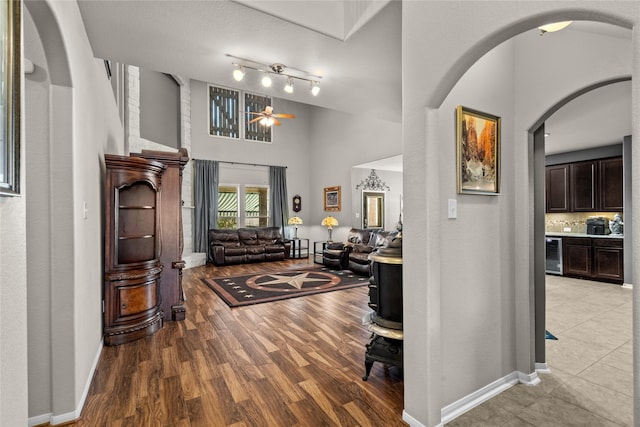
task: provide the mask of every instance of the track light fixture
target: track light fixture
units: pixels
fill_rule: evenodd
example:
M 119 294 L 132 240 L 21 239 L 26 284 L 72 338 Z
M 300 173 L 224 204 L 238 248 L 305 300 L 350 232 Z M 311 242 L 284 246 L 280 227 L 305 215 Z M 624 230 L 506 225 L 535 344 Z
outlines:
M 241 66 L 236 66 L 236 68 L 233 72 L 233 76 L 236 81 L 240 81 L 244 79 L 245 73 L 244 68 Z
M 288 76 L 286 85 L 284 87 L 284 91 L 290 94 L 293 93 L 294 89 L 293 86 L 293 82 L 290 76 L 289 78 Z
M 235 67 L 233 72 L 233 76 L 236 81 L 242 81 L 246 73 L 246 69 L 254 70 L 263 73 L 261 82 L 264 87 L 272 87 L 272 76 L 282 76 L 286 78 L 286 83 L 284 86 L 284 91 L 289 94 L 294 92 L 293 81 L 296 79 L 310 83 L 310 90 L 313 96 L 317 96 L 320 90 L 319 86 L 320 82 L 321 76 L 314 75 L 306 71 L 284 66 L 286 65 L 280 63 L 266 64 L 251 60 L 237 57 L 227 54 L 226 56 L 234 59 L 240 62 L 231 62 Z M 296 73 L 294 74 L 284 71 L 291 70 Z M 247 62 L 253 64 L 248 66 Z
M 310 82 L 310 86 L 311 86 L 310 90 L 313 96 L 317 96 L 320 90 L 320 88 L 318 84 L 314 84 L 314 82 Z

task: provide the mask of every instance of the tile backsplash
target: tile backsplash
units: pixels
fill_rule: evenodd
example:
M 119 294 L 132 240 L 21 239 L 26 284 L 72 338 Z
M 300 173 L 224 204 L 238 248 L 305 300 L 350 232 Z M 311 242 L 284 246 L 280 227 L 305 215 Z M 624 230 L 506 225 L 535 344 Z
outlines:
M 617 212 L 586 212 L 582 213 L 554 213 L 545 215 L 545 228 L 546 232 L 561 232 L 586 233 L 586 219 L 593 217 L 602 217 L 606 220 L 605 224 L 608 224 L 608 221 L 614 217 Z M 570 231 L 564 229 L 570 227 Z

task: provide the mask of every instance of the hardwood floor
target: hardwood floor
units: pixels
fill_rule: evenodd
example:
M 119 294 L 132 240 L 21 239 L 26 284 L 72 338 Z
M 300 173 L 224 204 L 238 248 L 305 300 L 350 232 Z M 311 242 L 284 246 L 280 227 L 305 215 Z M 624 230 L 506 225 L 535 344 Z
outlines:
M 370 334 L 360 321 L 367 311 L 368 291 L 365 287 L 231 309 L 199 280 L 206 277 L 237 275 L 268 270 L 281 270 L 312 264 L 310 260 L 287 261 L 224 267 L 202 266 L 184 270 L 183 284 L 186 297 L 186 321 L 167 322 L 156 335 L 128 344 L 104 348 L 80 419 L 73 426 L 247 426 L 404 426 L 401 416 L 403 407 L 403 380 L 396 368 L 375 363 L 367 382 L 360 379 L 364 373 L 364 350 Z

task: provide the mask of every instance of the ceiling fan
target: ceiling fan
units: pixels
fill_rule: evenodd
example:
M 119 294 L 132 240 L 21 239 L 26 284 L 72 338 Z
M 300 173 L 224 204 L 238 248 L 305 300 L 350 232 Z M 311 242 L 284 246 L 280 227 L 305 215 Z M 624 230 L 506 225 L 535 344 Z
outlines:
M 258 116 L 248 121 L 249 124 L 257 122 L 265 126 L 270 126 L 274 125 L 278 126 L 282 125 L 278 118 L 290 118 L 292 119 L 296 117 L 294 114 L 277 114 L 273 113 L 273 106 L 266 106 L 264 110 L 260 112 L 249 112 L 246 114 L 254 115 Z

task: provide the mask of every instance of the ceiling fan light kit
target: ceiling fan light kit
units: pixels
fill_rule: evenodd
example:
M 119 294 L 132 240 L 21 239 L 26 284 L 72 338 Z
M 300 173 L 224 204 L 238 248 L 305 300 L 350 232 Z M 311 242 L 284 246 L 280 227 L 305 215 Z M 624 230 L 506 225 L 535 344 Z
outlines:
M 313 96 L 317 96 L 320 90 L 319 84 L 322 76 L 314 75 L 306 71 L 285 66 L 281 63 L 266 64 L 248 59 L 238 57 L 228 54 L 226 56 L 244 63 L 232 62 L 232 64 L 235 68 L 233 72 L 234 81 L 242 81 L 246 74 L 246 69 L 254 70 L 264 74 L 261 81 L 263 87 L 271 87 L 273 82 L 271 76 L 281 76 L 286 78 L 286 83 L 282 89 L 287 93 L 291 95 L 294 91 L 293 81 L 296 79 L 310 83 L 310 91 Z M 298 75 L 292 74 L 285 71 L 290 70 L 296 71 Z M 246 64 L 251 63 L 255 65 Z

